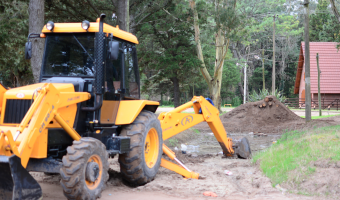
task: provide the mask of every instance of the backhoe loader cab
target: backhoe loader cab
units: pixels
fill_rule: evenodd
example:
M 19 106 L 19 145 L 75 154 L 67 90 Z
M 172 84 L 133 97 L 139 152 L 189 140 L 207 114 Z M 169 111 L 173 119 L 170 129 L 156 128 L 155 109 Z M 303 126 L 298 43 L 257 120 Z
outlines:
M 135 186 L 146 184 L 154 179 L 160 166 L 167 168 L 189 178 L 198 178 L 199 174 L 191 171 L 177 159 L 174 153 L 164 145 L 163 141 L 205 120 L 209 125 L 222 148 L 225 155 L 236 155 L 247 159 L 250 155 L 249 143 L 246 137 L 234 145 L 228 137 L 220 120 L 218 110 L 202 97 L 195 97 L 189 102 L 167 113 L 161 113 L 158 118 L 155 114 L 159 102 L 140 100 L 140 83 L 136 49 L 137 38 L 133 35 L 103 22 L 105 15 L 102 14 L 96 22 L 68 23 L 56 23 L 49 21 L 44 27 L 41 33 L 31 33 L 25 46 L 25 57 L 30 60 L 32 47 L 31 38 L 45 38 L 45 46 L 39 83 L 6 90 L 0 83 L 0 199 L 9 200 L 33 200 L 42 198 L 41 187 L 29 173 L 30 171 L 60 174 L 64 195 L 69 199 L 86 199 L 93 200 L 99 198 L 108 178 L 109 158 L 118 154 L 121 174 L 124 180 Z M 161 158 L 163 152 L 171 159 L 176 161 L 179 165 Z M 194 108 L 195 114 L 181 112 L 190 107 Z
M 45 38 L 45 44 L 39 83 L 8 90 L 0 86 L 1 113 L 0 126 L 0 199 L 38 199 L 42 197 L 41 187 L 27 171 L 34 171 L 61 174 L 61 183 L 65 196 L 69 199 L 95 199 L 99 198 L 107 180 L 109 167 L 108 156 L 112 157 L 119 153 L 119 161 L 124 179 L 134 185 L 142 185 L 154 179 L 160 165 L 162 152 L 162 133 L 160 122 L 154 113 L 158 106 L 158 102 L 140 100 L 140 87 L 136 48 L 138 41 L 135 36 L 103 22 L 105 15 L 101 15 L 97 22 L 67 23 L 60 23 L 48 22 L 44 27 L 41 33 L 29 35 L 25 48 L 25 56 L 28 60 L 31 56 L 31 38 Z

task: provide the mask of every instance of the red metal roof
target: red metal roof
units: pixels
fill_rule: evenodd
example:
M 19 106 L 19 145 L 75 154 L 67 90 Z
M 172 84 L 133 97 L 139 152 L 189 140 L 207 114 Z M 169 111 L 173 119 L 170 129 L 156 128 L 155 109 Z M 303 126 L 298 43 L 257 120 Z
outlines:
M 311 89 L 311 93 L 318 93 L 318 89 L 317 85 L 318 79 L 317 67 L 316 54 L 319 53 L 319 65 L 321 73 L 320 82 L 320 89 L 321 93 L 340 93 L 340 53 L 336 47 L 337 43 L 335 42 L 310 42 L 310 69 Z M 305 45 L 302 41 L 301 46 L 300 53 L 297 72 L 295 85 L 294 92 L 295 94 L 299 93 L 300 81 L 303 69 L 304 63 Z

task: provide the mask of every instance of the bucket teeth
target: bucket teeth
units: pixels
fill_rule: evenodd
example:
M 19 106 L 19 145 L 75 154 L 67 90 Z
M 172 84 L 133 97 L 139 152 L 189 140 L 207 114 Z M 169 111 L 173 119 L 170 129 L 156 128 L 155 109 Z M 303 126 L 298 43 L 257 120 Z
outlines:
M 0 156 L 0 175 L 1 179 L 0 184 L 0 199 L 7 200 L 29 200 L 42 199 L 42 191 L 40 186 L 38 183 L 21 164 L 21 159 L 15 155 L 10 156 Z

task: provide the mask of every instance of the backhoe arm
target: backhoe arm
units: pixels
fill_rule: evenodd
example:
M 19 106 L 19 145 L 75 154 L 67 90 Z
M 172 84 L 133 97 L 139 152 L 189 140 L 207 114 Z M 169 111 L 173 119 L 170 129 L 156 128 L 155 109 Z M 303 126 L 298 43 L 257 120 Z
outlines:
M 184 104 L 169 112 L 165 113 L 161 113 L 158 118 L 160 120 L 162 129 L 163 139 L 164 140 L 168 139 L 179 133 L 192 127 L 204 121 L 206 121 L 211 129 L 222 148 L 224 153 L 229 156 L 235 153 L 232 147 L 232 140 L 226 136 L 227 134 L 219 117 L 219 111 L 208 101 L 202 97 L 194 97 L 191 101 Z M 195 114 L 187 113 L 180 113 L 183 111 L 192 107 L 194 108 Z
M 232 140 L 226 136 L 227 134 L 219 117 L 219 112 L 211 103 L 201 96 L 202 97 L 194 97 L 191 101 L 184 104 L 169 112 L 165 113 L 161 113 L 158 118 L 161 123 L 163 138 L 165 140 L 204 121 L 206 121 L 214 134 L 217 140 L 221 146 L 225 155 L 232 156 L 234 153 Z M 176 172 L 188 178 L 198 178 L 198 174 L 189 170 L 180 162 L 176 158 L 175 154 L 168 147 L 163 144 L 163 153 L 169 156 L 169 158 L 177 162 L 182 166 L 177 166 L 177 165 L 162 158 L 161 166 Z M 195 114 L 187 113 L 180 113 L 183 111 L 192 107 L 194 108 Z

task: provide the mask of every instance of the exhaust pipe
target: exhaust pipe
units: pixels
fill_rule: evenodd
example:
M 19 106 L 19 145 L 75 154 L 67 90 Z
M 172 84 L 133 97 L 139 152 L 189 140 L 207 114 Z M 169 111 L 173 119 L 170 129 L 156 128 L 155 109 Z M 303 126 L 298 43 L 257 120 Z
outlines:
M 42 189 L 38 183 L 21 164 L 21 159 L 15 155 L 10 156 L 0 156 L 0 178 L 1 176 L 0 184 L 0 199 L 5 200 L 38 200 L 42 199 Z
M 99 28 L 99 32 L 95 32 L 95 70 L 96 70 L 95 74 L 94 91 L 96 96 L 95 98 L 94 107 L 82 107 L 81 109 L 84 111 L 96 111 L 100 109 L 102 105 L 102 98 L 104 87 L 104 79 L 105 59 L 104 49 L 105 43 L 105 33 L 103 32 L 104 20 L 105 16 L 106 17 L 105 13 L 100 15 Z

